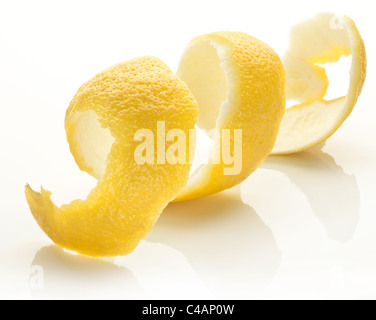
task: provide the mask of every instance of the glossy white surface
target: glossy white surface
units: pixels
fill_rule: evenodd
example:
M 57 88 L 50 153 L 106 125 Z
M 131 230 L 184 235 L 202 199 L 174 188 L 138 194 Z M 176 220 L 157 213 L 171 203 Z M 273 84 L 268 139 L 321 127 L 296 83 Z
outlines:
M 2 48 L 0 55 L 0 134 L 1 138 L 0 205 L 0 298 L 72 298 L 169 299 L 249 298 L 264 299 L 283 298 L 323 299 L 376 298 L 376 193 L 375 62 L 376 49 L 374 38 L 375 22 L 371 1 L 319 1 L 309 4 L 298 1 L 265 1 L 254 6 L 251 1 L 137 1 L 125 6 L 123 1 L 67 1 L 60 5 L 50 1 L 16 1 L 0 2 L 0 36 Z M 346 13 L 353 17 L 365 39 L 369 60 L 368 77 L 364 91 L 354 112 L 339 131 L 325 145 L 305 153 L 286 157 L 270 157 L 261 168 L 238 188 L 215 196 L 169 206 L 152 232 L 130 256 L 106 260 L 93 259 L 67 253 L 52 244 L 35 223 L 24 200 L 23 187 L 27 181 L 35 188 L 42 184 L 54 193 L 53 199 L 60 204 L 76 198 L 83 198 L 95 184 L 94 179 L 79 171 L 70 155 L 63 126 L 65 109 L 78 87 L 91 76 L 109 65 L 141 55 L 158 55 L 174 69 L 186 43 L 194 36 L 214 30 L 241 30 L 263 39 L 282 54 L 286 45 L 289 25 L 320 11 Z M 333 75 L 334 82 L 342 89 L 343 75 Z

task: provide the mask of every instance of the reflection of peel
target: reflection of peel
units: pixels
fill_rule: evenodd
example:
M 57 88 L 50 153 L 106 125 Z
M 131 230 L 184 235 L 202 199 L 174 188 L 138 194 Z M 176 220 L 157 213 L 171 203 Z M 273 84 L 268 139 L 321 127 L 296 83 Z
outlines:
M 343 17 L 343 28 L 331 28 L 331 22 L 335 16 L 327 13 L 322 13 L 311 19 L 299 24 L 292 29 L 290 47 L 284 58 L 284 66 L 286 71 L 287 85 L 287 99 L 295 100 L 302 103 L 287 110 L 283 118 L 279 134 L 273 152 L 275 154 L 287 154 L 302 151 L 318 145 L 333 135 L 351 113 L 362 90 L 366 74 L 366 53 L 363 41 L 353 21 L 347 17 Z M 350 79 L 347 96 L 329 101 L 323 100 L 329 85 L 325 69 L 317 65 L 338 61 L 343 56 L 348 56 L 352 54 L 352 64 L 350 72 Z
M 355 176 L 347 175 L 331 156 L 321 151 L 313 150 L 312 151 L 286 157 L 269 157 L 264 163 L 262 167 L 266 169 L 278 170 L 286 174 L 290 179 L 307 197 L 312 208 L 320 221 L 326 229 L 330 238 L 343 242 L 350 240 L 355 232 L 359 220 L 360 200 L 360 196 Z
M 110 299 L 118 297 L 120 292 L 122 299 L 135 299 L 144 297 L 145 293 L 131 272 L 124 267 L 120 267 L 108 262 L 78 255 L 73 255 L 55 246 L 52 246 L 43 248 L 37 252 L 33 261 L 31 269 L 42 271 L 40 286 L 36 288 L 31 286 L 30 291 L 33 298 L 64 299 Z M 38 276 L 35 274 L 30 277 Z
M 232 32 L 221 32 L 195 38 L 186 50 L 178 74 L 185 80 L 192 91 L 157 58 L 143 57 L 112 67 L 99 74 L 81 87 L 72 101 L 66 116 L 66 131 L 71 150 L 79 167 L 100 180 L 85 201 L 78 200 L 57 208 L 51 200 L 51 193 L 42 188 L 39 194 L 26 185 L 26 197 L 30 208 L 38 224 L 53 241 L 60 246 L 86 255 L 106 257 L 129 254 L 152 229 L 162 211 L 171 200 L 187 200 L 220 192 L 240 183 L 258 168 L 272 150 L 285 109 L 285 95 L 284 70 L 278 55 L 266 44 L 244 33 Z M 328 30 L 328 23 L 332 15 L 322 14 L 294 29 L 291 48 L 285 59 L 288 83 L 288 97 L 304 102 L 286 111 L 274 153 L 287 153 L 301 151 L 326 139 L 339 127 L 352 110 L 361 91 L 365 78 L 366 61 L 364 44 L 352 20 L 344 17 L 344 29 Z M 231 145 L 240 150 L 241 158 L 233 175 L 227 163 L 204 165 L 188 182 L 189 164 L 140 165 L 134 158 L 136 146 L 135 133 L 146 127 L 155 134 L 155 124 L 166 120 L 166 131 L 177 128 L 187 137 L 194 126 L 198 111 L 195 95 L 200 106 L 199 125 L 205 129 L 213 128 L 238 131 L 241 143 L 236 143 L 235 137 L 226 139 L 224 134 L 215 134 L 213 159 L 221 154 L 220 149 L 232 151 Z M 348 96 L 328 102 L 322 100 L 327 88 L 327 80 L 324 70 L 315 64 L 337 61 L 343 55 L 352 53 L 353 59 Z
M 275 243 L 272 233 L 249 206 L 242 203 L 237 195 L 224 193 L 185 203 L 172 204 L 167 207 L 157 224 L 146 240 L 162 243 L 178 250 L 185 255 L 195 271 L 213 293 L 216 298 L 232 298 L 246 295 L 250 296 L 265 287 L 273 277 L 280 263 L 281 254 Z

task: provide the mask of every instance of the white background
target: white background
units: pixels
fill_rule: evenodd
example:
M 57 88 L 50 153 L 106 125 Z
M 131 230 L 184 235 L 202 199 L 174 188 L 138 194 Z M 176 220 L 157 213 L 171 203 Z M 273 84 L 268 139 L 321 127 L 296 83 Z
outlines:
M 249 0 L 129 1 L 12 1 L 0 0 L 0 124 L 1 150 L 0 165 L 0 298 L 118 298 L 125 299 L 146 298 L 165 299 L 238 298 L 242 299 L 297 298 L 376 298 L 376 139 L 375 116 L 376 84 L 374 59 L 376 52 L 374 32 L 376 28 L 373 1 L 253 1 Z M 362 95 L 352 115 L 323 148 L 288 157 L 271 158 L 239 188 L 228 193 L 168 207 L 155 228 L 132 255 L 111 260 L 97 260 L 70 254 L 54 246 L 35 223 L 25 201 L 23 189 L 27 181 L 36 189 L 41 185 L 54 192 L 53 199 L 59 204 L 84 197 L 95 184 L 95 180 L 76 167 L 65 140 L 64 115 L 70 100 L 82 83 L 106 67 L 137 56 L 150 55 L 158 56 L 175 71 L 182 51 L 192 37 L 208 32 L 223 30 L 244 31 L 267 42 L 282 55 L 287 46 L 290 26 L 321 11 L 347 14 L 354 19 L 365 41 L 368 54 L 368 78 Z M 337 69 L 332 78 L 332 93 L 341 90 L 349 71 Z

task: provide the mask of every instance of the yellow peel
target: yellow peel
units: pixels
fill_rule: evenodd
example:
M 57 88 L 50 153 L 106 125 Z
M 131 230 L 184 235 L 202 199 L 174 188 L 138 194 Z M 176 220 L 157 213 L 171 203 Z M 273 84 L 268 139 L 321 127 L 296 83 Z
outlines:
M 187 83 L 197 100 L 200 108 L 198 126 L 207 131 L 217 129 L 213 137 L 215 141 L 213 155 L 222 154 L 223 129 L 231 129 L 231 146 L 234 146 L 234 130 L 238 129 L 242 130 L 242 144 L 241 167 L 237 172 L 232 170 L 233 164 L 229 165 L 222 158 L 220 162 L 204 164 L 189 181 L 185 188 L 175 201 L 187 200 L 212 194 L 232 187 L 240 183 L 258 168 L 273 148 L 281 120 L 285 110 L 285 77 L 283 67 L 279 57 L 267 44 L 244 33 L 236 32 L 219 32 L 198 37 L 191 41 L 182 56 L 178 70 L 178 76 Z
M 59 246 L 90 256 L 105 257 L 129 254 L 150 231 L 162 211 L 171 200 L 182 201 L 212 194 L 232 187 L 240 183 L 256 170 L 273 149 L 278 154 L 298 152 L 319 144 L 334 133 L 351 112 L 363 87 L 366 71 L 366 54 L 362 39 L 352 20 L 344 16 L 342 28 L 330 28 L 334 15 L 322 14 L 292 29 L 291 47 L 284 60 L 287 76 L 287 99 L 297 100 L 302 103 L 285 111 L 285 72 L 279 57 L 268 45 L 246 34 L 237 32 L 218 32 L 198 37 L 189 44 L 181 60 L 177 76 L 170 71 L 166 65 L 157 58 L 147 57 L 132 60 L 107 69 L 90 80 L 79 89 L 67 110 L 65 126 L 71 151 L 79 167 L 98 179 L 98 183 L 85 200 L 77 200 L 59 208 L 51 200 L 51 193 L 42 188 L 39 194 L 26 185 L 25 194 L 31 210 L 41 229 Z M 190 162 L 154 164 L 138 164 L 134 156 L 140 142 L 134 138 L 139 129 L 151 130 L 154 137 L 158 135 L 158 122 L 165 121 L 165 131 L 180 129 L 190 140 L 185 146 L 189 159 L 192 144 L 190 130 L 194 129 L 197 118 L 199 127 L 207 131 L 215 128 L 213 158 L 223 154 L 225 135 L 224 131 L 231 130 L 227 147 L 235 154 L 235 130 L 241 130 L 241 167 L 235 168 L 221 157 L 219 163 L 204 164 L 188 182 Z M 329 84 L 324 68 L 317 65 L 336 61 L 342 56 L 351 54 L 353 59 L 348 95 L 331 101 L 323 100 Z M 163 141 L 167 147 L 174 142 Z M 151 156 L 158 158 L 158 151 Z
M 71 150 L 80 168 L 99 178 L 98 184 L 90 193 L 85 201 L 77 200 L 60 208 L 54 205 L 50 198 L 51 193 L 42 189 L 39 194 L 26 185 L 26 197 L 33 215 L 41 228 L 58 245 L 85 255 L 107 257 L 129 254 L 152 228 L 162 211 L 187 183 L 190 169 L 190 164 L 138 165 L 133 156 L 139 142 L 134 141 L 135 132 L 145 127 L 157 135 L 156 121 L 165 121 L 166 130 L 178 128 L 188 135 L 190 129 L 194 129 L 198 111 L 197 103 L 186 85 L 157 58 L 145 57 L 114 66 L 97 75 L 81 87 L 70 104 L 66 117 L 66 131 Z M 107 159 L 103 168 L 104 154 Z
M 290 47 L 283 60 L 286 72 L 287 84 L 286 91 L 287 99 L 296 100 L 302 103 L 291 108 L 287 109 L 282 121 L 276 144 L 273 150 L 273 154 L 288 154 L 303 151 L 320 144 L 333 135 L 351 113 L 362 90 L 366 75 L 366 53 L 363 41 L 354 23 L 350 18 L 345 16 L 341 17 L 327 13 L 323 13 L 292 28 Z M 329 101 L 323 100 L 329 84 L 325 69 L 317 65 L 337 61 L 343 56 L 348 56 L 352 54 L 352 61 L 349 86 L 347 96 Z

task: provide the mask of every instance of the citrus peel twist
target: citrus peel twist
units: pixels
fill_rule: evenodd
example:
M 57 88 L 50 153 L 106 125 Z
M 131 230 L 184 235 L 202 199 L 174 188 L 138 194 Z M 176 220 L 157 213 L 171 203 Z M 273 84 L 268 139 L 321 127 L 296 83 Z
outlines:
M 286 91 L 287 99 L 299 101 L 299 104 L 287 109 L 282 121 L 276 144 L 273 150 L 273 154 L 289 154 L 303 151 L 318 145 L 325 141 L 335 133 L 351 113 L 360 95 L 365 81 L 367 60 L 365 47 L 361 36 L 353 20 L 346 16 L 338 16 L 328 13 L 323 13 L 293 27 L 291 33 L 290 47 L 284 57 L 283 61 L 286 72 Z M 328 101 L 324 99 L 329 85 L 328 78 L 324 68 L 319 65 L 336 62 L 342 57 L 352 55 L 352 63 L 350 73 L 350 78 L 347 96 Z
M 34 192 L 30 187 L 26 185 L 26 197 L 35 219 L 46 234 L 59 246 L 86 255 L 101 257 L 108 257 L 129 254 L 150 231 L 164 208 L 174 199 L 187 182 L 190 169 L 190 164 L 139 165 L 135 162 L 134 153 L 139 143 L 133 140 L 135 133 L 141 128 L 147 128 L 156 133 L 157 120 L 164 119 L 167 128 L 179 128 L 187 134 L 195 126 L 198 110 L 197 103 L 185 84 L 157 58 L 146 57 L 137 59 L 112 67 L 97 75 L 81 87 L 73 99 L 66 114 L 66 130 L 71 149 L 81 169 L 95 175 L 99 178 L 98 184 L 90 193 L 85 201 L 77 200 L 60 208 L 54 205 L 50 198 L 51 193 L 42 189 L 41 193 Z M 101 159 L 94 156 L 103 149 L 102 141 L 112 143 L 108 153 L 104 172 L 96 165 L 101 163 Z M 86 150 L 87 145 L 95 146 L 94 150 Z M 101 128 L 100 133 L 92 128 Z M 109 132 L 113 139 L 108 137 Z M 97 145 L 101 150 L 96 150 Z
M 33 216 L 44 232 L 58 245 L 81 254 L 99 257 L 107 257 L 130 254 L 150 231 L 169 202 L 187 200 L 226 190 L 240 183 L 257 169 L 274 148 L 274 153 L 290 153 L 304 150 L 325 140 L 336 130 L 352 110 L 363 86 L 365 74 L 365 52 L 363 42 L 352 20 L 346 17 L 344 30 L 327 32 L 329 15 L 321 15 L 296 29 L 293 35 L 291 47 L 284 60 L 284 67 L 276 52 L 266 44 L 244 33 L 236 32 L 218 32 L 196 38 L 189 44 L 182 57 L 177 76 L 159 59 L 151 57 L 138 58 L 107 69 L 90 80 L 79 89 L 67 111 L 65 125 L 70 149 L 80 169 L 97 178 L 98 183 L 85 200 L 77 200 L 59 208 L 51 201 L 51 193 L 43 189 L 39 194 L 26 185 L 26 197 Z M 162 120 L 166 131 L 178 129 L 191 139 L 184 150 L 191 160 L 192 132 L 196 124 L 210 134 L 214 140 L 213 156 L 219 156 L 219 162 L 205 164 L 189 179 L 190 161 L 183 163 L 138 163 L 135 158 L 141 139 L 136 139 L 138 130 L 146 128 L 158 137 L 158 125 Z M 349 96 L 326 103 L 323 99 L 327 88 L 327 76 L 317 63 L 331 62 L 351 53 L 353 57 Z M 226 134 L 224 130 L 230 130 L 227 145 L 235 147 L 235 130 L 241 131 L 241 167 L 232 172 L 228 162 L 221 158 Z M 323 46 L 302 48 L 298 45 L 299 37 L 312 36 L 312 29 L 324 41 Z M 287 76 L 287 98 L 305 102 L 285 111 L 285 88 Z M 159 158 L 157 140 L 152 158 Z M 321 119 L 322 125 L 310 120 L 310 115 Z M 170 139 L 166 144 L 171 146 L 175 141 Z M 301 132 L 304 139 L 297 138 Z M 329 114 L 327 121 L 324 116 Z
M 222 156 L 221 161 L 214 163 L 211 158 L 208 163 L 202 166 L 190 180 L 176 201 L 188 200 L 216 193 L 230 188 L 239 184 L 258 168 L 273 149 L 282 117 L 285 110 L 285 76 L 282 62 L 273 49 L 263 42 L 246 34 L 238 32 L 218 32 L 194 38 L 188 46 L 181 59 L 177 74 L 182 80 L 186 82 L 197 100 L 200 109 L 198 121 L 198 126 L 208 132 L 213 131 L 214 144 L 212 154 Z M 231 170 L 223 156 L 224 148 L 224 135 L 227 129 L 231 129 L 231 146 L 240 147 L 241 167 L 236 169 L 236 162 Z M 242 130 L 242 141 L 235 141 L 236 130 Z

